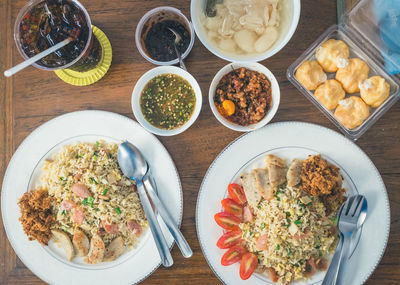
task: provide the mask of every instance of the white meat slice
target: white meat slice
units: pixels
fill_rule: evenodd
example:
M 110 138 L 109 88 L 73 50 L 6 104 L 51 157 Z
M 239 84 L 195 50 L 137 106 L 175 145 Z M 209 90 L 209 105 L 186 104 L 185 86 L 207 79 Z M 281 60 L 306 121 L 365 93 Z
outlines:
M 269 154 L 266 159 L 267 169 L 268 167 L 269 179 L 270 183 L 273 188 L 277 188 L 279 185 L 283 184 L 286 180 L 286 169 L 285 162 L 280 158 L 274 155 Z
M 246 174 L 242 174 L 240 178 L 241 178 L 242 184 L 248 203 L 249 206 L 254 208 L 258 205 L 261 200 L 261 195 L 259 190 L 258 189 L 257 182 L 254 173 L 244 173 Z
M 268 171 L 267 169 L 256 169 L 253 171 L 256 179 L 258 189 L 261 195 L 264 199 L 268 201 L 272 199 L 274 196 L 274 190 L 269 182 Z
M 88 255 L 85 259 L 84 261 L 87 263 L 92 264 L 96 264 L 102 261 L 104 256 L 105 250 L 105 246 L 103 241 L 100 236 L 94 234 L 90 242 L 90 249 Z
M 302 168 L 303 162 L 303 160 L 295 159 L 293 159 L 289 167 L 286 177 L 288 186 L 295 186 L 299 184 L 301 180 L 300 176 Z
M 87 255 L 89 251 L 90 243 L 88 238 L 84 232 L 78 228 L 75 228 L 73 237 L 72 242 L 77 256 L 85 256 Z
M 57 242 L 59 242 L 65 252 L 67 260 L 70 261 L 71 261 L 74 256 L 74 251 L 73 246 L 69 237 L 65 232 L 58 230 L 51 230 L 52 233 Z
M 124 242 L 122 238 L 123 237 L 117 237 L 110 243 L 106 249 L 103 261 L 106 262 L 114 261 L 116 259 L 124 252 Z

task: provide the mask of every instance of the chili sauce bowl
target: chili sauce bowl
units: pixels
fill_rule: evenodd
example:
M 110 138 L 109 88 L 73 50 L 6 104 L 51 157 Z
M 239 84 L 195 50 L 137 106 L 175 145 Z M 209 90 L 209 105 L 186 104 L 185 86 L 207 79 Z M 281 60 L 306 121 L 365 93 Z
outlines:
M 166 20 L 173 20 L 178 22 L 184 26 L 190 35 L 190 41 L 189 45 L 185 51 L 182 55 L 182 59 L 185 59 L 189 54 L 193 47 L 195 38 L 195 32 L 192 24 L 187 18 L 181 11 L 177 9 L 172 7 L 165 6 L 161 7 L 155 8 L 147 12 L 140 20 L 136 28 L 135 39 L 136 45 L 141 55 L 148 61 L 156 65 L 171 65 L 178 64 L 179 62 L 178 58 L 170 61 L 160 61 L 153 59 L 147 51 L 143 38 L 145 33 L 149 29 L 152 24 Z
M 252 62 L 245 63 L 230 63 L 225 66 L 216 74 L 211 83 L 209 90 L 209 103 L 212 111 L 217 120 L 226 127 L 231 129 L 235 131 L 244 132 L 248 132 L 253 131 L 264 126 L 270 122 L 275 115 L 278 109 L 280 102 L 280 88 L 277 80 L 270 70 L 263 65 L 258 63 Z M 215 105 L 214 98 L 215 93 L 218 85 L 220 81 L 225 75 L 229 73 L 233 70 L 241 67 L 258 72 L 264 74 L 271 84 L 271 97 L 272 95 L 271 105 L 264 118 L 257 123 L 246 126 L 239 125 L 232 122 L 228 120 L 222 115 L 220 113 Z
M 162 136 L 171 136 L 179 134 L 188 129 L 197 119 L 200 113 L 202 105 L 202 93 L 199 85 L 194 77 L 186 71 L 180 68 L 173 66 L 159 66 L 147 71 L 137 82 L 132 93 L 131 104 L 134 115 L 139 123 L 148 131 L 154 134 Z M 154 78 L 164 74 L 171 74 L 179 76 L 187 81 L 191 86 L 194 92 L 195 98 L 195 104 L 193 112 L 190 118 L 182 125 L 176 128 L 170 129 L 166 129 L 160 128 L 150 123 L 144 116 L 141 106 L 141 96 L 148 83 Z

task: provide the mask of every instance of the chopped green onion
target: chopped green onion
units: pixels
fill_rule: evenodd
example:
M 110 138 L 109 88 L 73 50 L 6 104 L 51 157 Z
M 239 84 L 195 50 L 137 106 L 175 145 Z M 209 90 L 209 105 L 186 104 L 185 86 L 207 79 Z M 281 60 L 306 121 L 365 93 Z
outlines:
M 110 158 L 112 158 L 112 154 L 110 152 L 109 157 Z
M 88 203 L 88 199 L 86 198 L 84 198 L 81 203 L 83 205 L 87 205 Z
M 108 188 L 106 188 L 105 190 L 104 188 L 103 195 L 106 195 L 108 191 Z
M 291 222 L 291 220 L 287 218 L 286 220 L 289 225 Z
M 115 209 L 115 210 L 117 214 L 121 214 L 122 213 L 119 207 L 118 207 L 116 208 Z
M 280 244 L 276 245 L 276 250 L 279 250 L 280 249 L 280 245 L 278 245 Z
M 100 145 L 100 144 L 97 140 L 96 142 L 96 147 L 99 147 Z
M 338 216 L 336 216 L 338 215 L 334 216 L 332 220 L 335 225 L 337 224 L 338 220 Z
M 66 210 L 63 210 L 61 214 L 64 215 L 68 214 L 67 213 Z
M 260 203 L 257 207 L 259 209 L 263 208 L 262 207 Z
M 291 216 L 290 212 L 286 212 L 286 216 L 287 218 Z
M 287 251 L 288 256 L 291 256 L 292 254 L 292 253 L 289 247 L 288 246 Z
M 99 183 L 92 177 L 89 178 L 89 179 L 91 182 L 92 183 L 97 185 Z
M 83 158 L 84 157 L 83 154 L 78 154 L 79 159 L 80 158 Z
M 60 176 L 59 178 L 61 181 L 65 181 L 66 179 L 64 177 Z
M 300 220 L 296 220 L 295 222 L 294 220 L 294 224 L 298 225 L 302 225 L 302 222 Z
M 296 267 L 297 267 L 301 266 L 297 263 L 293 265 Z
M 319 214 L 317 214 L 318 219 L 319 218 L 321 218 L 323 217 Z
M 250 231 L 249 235 L 250 233 L 250 236 L 252 236 L 254 235 L 254 233 Z
M 98 208 L 93 209 L 96 211 L 100 211 L 100 209 Z
M 262 231 L 265 227 L 265 223 L 262 223 L 260 228 Z
M 320 245 L 315 246 L 316 249 L 319 249 L 320 247 Z

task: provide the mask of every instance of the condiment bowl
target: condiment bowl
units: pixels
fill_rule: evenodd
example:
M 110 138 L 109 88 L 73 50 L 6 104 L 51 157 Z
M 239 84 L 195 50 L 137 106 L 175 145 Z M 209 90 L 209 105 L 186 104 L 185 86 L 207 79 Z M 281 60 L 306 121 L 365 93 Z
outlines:
M 189 32 L 191 37 L 189 45 L 186 51 L 182 55 L 182 59 L 186 58 L 189 54 L 193 47 L 195 38 L 195 32 L 192 24 L 187 18 L 181 11 L 177 9 L 172 7 L 165 6 L 161 7 L 155 8 L 147 12 L 140 20 L 136 28 L 135 39 L 136 45 L 140 53 L 145 59 L 154 64 L 159 65 L 173 65 L 179 63 L 178 57 L 171 61 L 158 61 L 150 57 L 146 50 L 144 43 L 142 39 L 142 34 L 144 30 L 151 22 L 155 22 L 160 21 L 166 19 L 173 19 L 178 21 L 187 28 Z
M 179 134 L 183 132 L 189 128 L 196 120 L 201 110 L 202 104 L 202 95 L 200 87 L 195 78 L 191 74 L 184 70 L 180 68 L 173 66 L 160 66 L 152 69 L 146 72 L 137 82 L 134 88 L 131 99 L 131 104 L 133 112 L 138 122 L 148 131 L 157 135 L 164 136 L 171 136 Z M 174 74 L 179 76 L 188 81 L 188 82 L 192 87 L 195 94 L 196 100 L 194 111 L 192 115 L 188 121 L 183 125 L 177 128 L 173 129 L 162 129 L 155 126 L 148 122 L 144 116 L 141 109 L 140 103 L 142 92 L 146 86 L 149 81 L 155 77 L 163 74 Z
M 243 132 L 247 132 L 255 130 L 264 126 L 272 120 L 278 109 L 280 101 L 280 90 L 278 82 L 275 77 L 269 69 L 262 65 L 258 63 L 252 62 L 246 63 L 230 63 L 225 66 L 216 74 L 211 83 L 209 90 L 209 103 L 212 111 L 214 115 L 220 123 L 229 128 L 236 131 Z M 247 126 L 243 126 L 233 123 L 229 121 L 220 114 L 215 105 L 214 101 L 214 97 L 218 84 L 224 75 L 228 74 L 230 72 L 234 69 L 240 68 L 243 67 L 264 74 L 271 83 L 271 92 L 272 98 L 271 105 L 267 113 L 263 119 L 258 123 Z
M 287 14 L 283 18 L 279 36 L 275 43 L 266 51 L 262 53 L 246 54 L 241 54 L 225 51 L 217 47 L 216 44 L 211 41 L 207 34 L 207 32 L 202 23 L 205 18 L 204 9 L 206 0 L 191 0 L 191 17 L 196 34 L 204 46 L 211 52 L 222 59 L 232 62 L 258 62 L 267 59 L 280 51 L 290 40 L 296 30 L 299 21 L 301 8 L 300 0 L 280 0 L 286 6 L 285 10 Z

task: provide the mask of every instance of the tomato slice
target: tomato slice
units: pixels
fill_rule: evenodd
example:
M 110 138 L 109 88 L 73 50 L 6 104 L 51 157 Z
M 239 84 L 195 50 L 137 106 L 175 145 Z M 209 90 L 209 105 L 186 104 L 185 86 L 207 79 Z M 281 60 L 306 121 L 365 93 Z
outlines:
M 246 249 L 239 245 L 236 245 L 228 250 L 222 257 L 221 259 L 221 263 L 223 266 L 227 266 L 235 263 L 241 260 L 241 259 L 243 255 L 246 251 Z
M 243 209 L 241 205 L 237 203 L 232 199 L 228 198 L 221 200 L 221 203 L 225 211 L 231 214 L 236 215 L 242 215 L 243 211 Z
M 242 257 L 240 265 L 240 276 L 242 280 L 247 280 L 252 275 L 256 268 L 258 263 L 258 260 L 255 254 L 249 252 L 245 254 Z
M 234 183 L 232 183 L 228 185 L 228 192 L 231 198 L 237 203 L 241 205 L 242 205 L 246 202 L 247 202 L 246 196 L 242 186 L 238 184 Z
M 216 214 L 215 214 L 214 218 L 217 224 L 223 228 L 227 230 L 235 230 L 239 229 L 238 225 L 239 225 L 241 221 L 240 218 L 225 212 L 221 212 Z
M 221 236 L 217 242 L 217 246 L 222 249 L 225 249 L 230 248 L 237 244 L 241 242 L 241 237 L 242 233 L 239 229 L 239 231 L 233 231 L 227 232 Z

